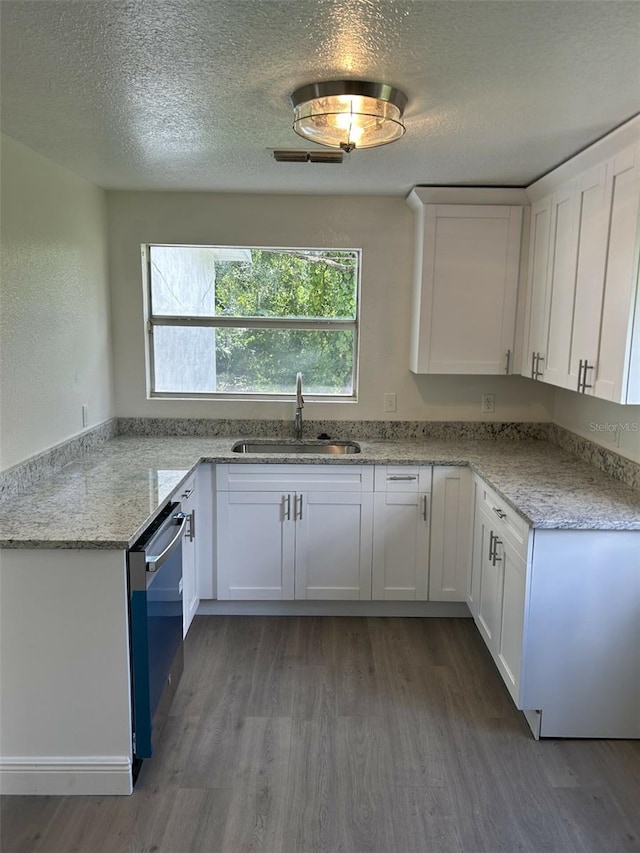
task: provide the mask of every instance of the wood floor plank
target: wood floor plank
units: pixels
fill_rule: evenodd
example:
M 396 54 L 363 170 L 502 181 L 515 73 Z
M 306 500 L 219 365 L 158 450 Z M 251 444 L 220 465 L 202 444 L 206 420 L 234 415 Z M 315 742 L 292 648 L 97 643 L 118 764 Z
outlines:
M 48 796 L 35 797 L 29 796 L 1 796 L 0 801 L 0 851 L 9 850 L 13 853 L 31 853 L 47 832 L 47 828 L 61 803 L 63 798 Z
M 340 849 L 340 838 L 338 822 L 338 791 L 336 783 L 336 754 L 337 750 L 335 718 L 326 717 L 315 719 L 295 719 L 292 727 L 291 746 L 284 837 L 292 850 L 308 851 L 308 853 L 330 853 Z
M 334 720 L 337 716 L 337 670 L 335 666 L 317 665 L 310 666 L 299 664 L 295 670 L 295 681 L 294 685 L 292 715 L 294 719 L 323 719 Z
M 388 795 L 386 780 L 391 757 L 391 748 L 384 719 L 371 717 L 343 717 L 338 718 L 336 728 L 336 750 L 335 773 L 338 796 L 339 833 L 346 849 L 363 853 L 386 853 L 394 849 L 392 816 L 393 810 L 393 801 Z
M 283 834 L 285 821 L 291 738 L 291 720 L 283 718 L 247 718 L 239 746 L 234 780 L 222 847 L 224 853 L 248 853 L 252 851 L 283 851 Z
M 640 849 L 640 837 L 634 825 L 638 823 L 633 815 L 623 813 L 615 799 L 605 787 L 555 789 L 555 795 L 565 821 L 577 838 L 580 850 L 606 851 L 612 853 L 638 853 Z
M 394 850 L 406 853 L 470 853 L 464 846 L 458 830 L 459 820 L 456 804 L 450 790 L 443 787 L 397 787 L 393 793 L 393 811 L 392 815 L 394 839 Z
M 136 785 L 136 791 L 163 790 L 174 789 L 182 787 L 185 773 L 190 766 L 190 756 L 194 742 L 198 736 L 198 731 L 201 721 L 201 717 L 177 716 L 172 715 L 168 717 L 152 760 L 143 762 Z
M 336 665 L 337 671 L 337 711 L 339 716 L 375 716 L 382 713 L 382 685 L 375 668 L 367 619 L 345 618 L 334 620 Z

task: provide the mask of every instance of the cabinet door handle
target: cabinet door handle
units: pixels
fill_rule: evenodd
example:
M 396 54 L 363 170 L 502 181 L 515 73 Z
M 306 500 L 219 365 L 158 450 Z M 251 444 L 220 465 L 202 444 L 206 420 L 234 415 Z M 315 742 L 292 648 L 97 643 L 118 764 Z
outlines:
M 189 537 L 189 541 L 192 542 L 194 541 L 196 533 L 195 532 L 195 508 L 190 513 L 188 517 L 188 527 L 187 534 Z
M 497 551 L 498 545 L 503 545 L 502 541 L 496 536 L 494 538 L 494 547 L 492 565 L 496 566 L 496 563 L 502 561 L 502 557 L 499 557 Z
M 493 531 L 490 531 L 489 550 L 488 558 L 491 563 L 494 564 L 493 560 L 494 554 L 493 547 L 494 549 L 494 535 Z
M 533 350 L 532 353 L 531 374 L 531 378 L 534 379 L 536 378 L 536 354 Z
M 302 521 L 303 513 L 303 497 L 301 493 L 295 497 L 295 501 L 298 508 L 297 511 L 297 518 Z
M 582 391 L 582 378 L 583 370 L 585 362 L 581 358 L 579 361 L 579 368 L 577 384 L 577 390 L 580 394 Z
M 492 507 L 493 510 L 496 515 L 501 519 L 507 518 L 506 517 L 506 513 L 497 507 Z
M 587 384 L 587 371 L 592 371 L 594 368 L 594 366 L 588 364 L 588 360 L 585 359 L 584 362 L 583 376 L 582 389 L 582 393 L 586 393 L 586 389 L 590 389 L 593 387 L 592 384 Z
M 506 359 L 505 374 L 509 374 L 510 372 L 511 350 L 512 349 L 507 349 L 506 354 Z
M 535 374 L 534 378 L 537 379 L 543 376 L 544 371 L 539 371 L 539 362 L 545 360 L 545 357 L 538 352 L 535 357 Z
M 387 481 L 413 481 L 419 478 L 415 475 L 391 475 L 387 477 Z
M 283 521 L 291 521 L 291 495 L 287 494 L 282 496 L 282 513 Z
M 191 495 L 193 492 L 195 487 L 186 490 L 182 493 L 181 497 L 184 499 L 188 499 Z
M 424 495 L 422 499 L 423 506 L 422 511 L 423 522 L 427 522 L 428 518 L 428 496 Z

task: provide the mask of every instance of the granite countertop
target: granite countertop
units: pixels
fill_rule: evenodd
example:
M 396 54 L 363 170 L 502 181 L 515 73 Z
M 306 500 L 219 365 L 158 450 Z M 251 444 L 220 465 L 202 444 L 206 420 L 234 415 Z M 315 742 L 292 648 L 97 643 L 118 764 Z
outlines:
M 537 440 L 457 440 L 431 439 L 410 441 L 360 440 L 362 453 L 347 456 L 234 454 L 231 449 L 237 438 L 163 437 L 142 437 L 118 436 L 66 466 L 61 472 L 25 493 L 0 501 L 0 548 L 76 548 L 127 549 L 199 462 L 211 462 L 356 465 L 361 464 L 410 464 L 469 465 L 534 528 L 561 529 L 617 529 L 640 530 L 640 493 L 611 478 L 553 444 Z

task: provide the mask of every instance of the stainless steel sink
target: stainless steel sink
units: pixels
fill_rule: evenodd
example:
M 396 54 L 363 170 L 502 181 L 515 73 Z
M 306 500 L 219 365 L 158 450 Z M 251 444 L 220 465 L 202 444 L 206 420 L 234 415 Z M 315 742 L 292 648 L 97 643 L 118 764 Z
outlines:
M 284 441 L 248 440 L 242 440 L 235 443 L 232 448 L 233 453 L 276 454 L 309 454 L 340 455 L 360 453 L 361 449 L 359 443 L 351 441 L 329 441 L 317 440 L 288 442 Z

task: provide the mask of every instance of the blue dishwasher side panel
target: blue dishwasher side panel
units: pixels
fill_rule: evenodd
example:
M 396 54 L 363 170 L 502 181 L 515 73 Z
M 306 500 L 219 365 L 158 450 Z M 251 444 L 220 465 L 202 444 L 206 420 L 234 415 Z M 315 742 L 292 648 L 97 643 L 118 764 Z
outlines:
M 133 591 L 131 595 L 133 677 L 134 683 L 133 709 L 135 740 L 135 755 L 139 758 L 148 758 L 152 756 L 153 719 L 165 687 L 170 669 L 182 640 L 183 609 L 182 600 L 182 570 L 181 549 L 177 549 L 176 553 L 155 573 L 149 576 L 150 583 L 145 591 Z

